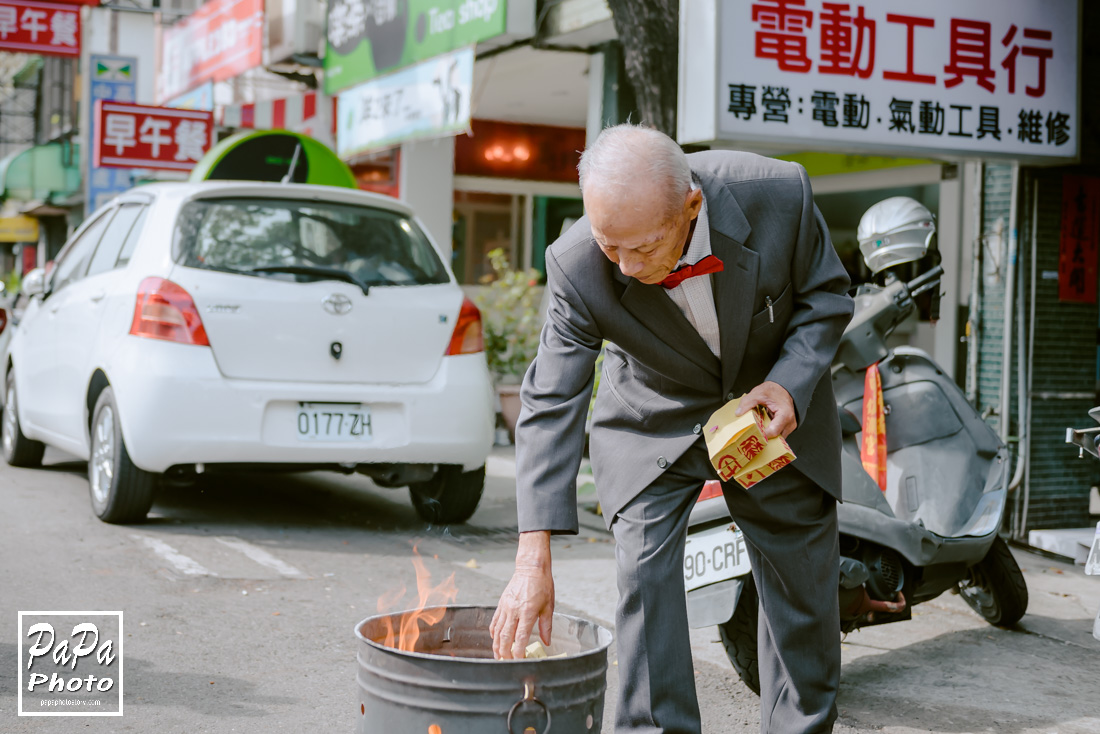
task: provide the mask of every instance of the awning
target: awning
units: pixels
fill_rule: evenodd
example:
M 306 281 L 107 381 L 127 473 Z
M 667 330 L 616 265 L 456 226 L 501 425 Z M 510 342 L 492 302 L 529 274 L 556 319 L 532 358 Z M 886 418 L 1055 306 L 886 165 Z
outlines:
M 307 92 L 298 96 L 252 103 L 224 106 L 216 117 L 218 124 L 231 128 L 263 130 L 287 130 L 308 135 L 330 147 L 334 142 L 334 122 L 335 99 L 318 92 Z
M 0 198 L 26 202 L 34 201 L 46 204 L 60 204 L 80 191 L 81 183 L 79 164 L 79 145 L 74 143 L 50 143 L 43 145 L 30 147 L 0 159 Z
M 345 163 L 339 159 L 333 151 L 321 143 L 305 135 L 287 131 L 242 131 L 220 142 L 197 163 L 190 176 L 190 181 L 221 180 L 238 180 L 279 182 L 290 173 L 291 182 L 357 188 L 355 177 Z

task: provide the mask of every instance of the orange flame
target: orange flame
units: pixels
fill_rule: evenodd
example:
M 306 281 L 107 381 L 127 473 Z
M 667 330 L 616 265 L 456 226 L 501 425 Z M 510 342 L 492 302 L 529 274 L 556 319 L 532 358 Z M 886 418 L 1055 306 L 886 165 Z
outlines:
M 454 579 L 454 573 L 435 587 L 431 586 L 431 575 L 414 545 L 414 556 L 413 560 L 417 581 L 418 603 L 415 609 L 405 613 L 401 616 L 396 634 L 394 630 L 391 618 L 387 617 L 383 623 L 387 632 L 383 643 L 387 646 L 410 652 L 415 651 L 420 635 L 422 622 L 429 627 L 439 622 L 445 614 L 444 607 L 454 602 L 458 592 Z M 378 612 L 387 614 L 403 597 L 406 590 L 403 585 L 383 594 L 378 600 Z M 439 607 L 425 611 L 428 606 Z

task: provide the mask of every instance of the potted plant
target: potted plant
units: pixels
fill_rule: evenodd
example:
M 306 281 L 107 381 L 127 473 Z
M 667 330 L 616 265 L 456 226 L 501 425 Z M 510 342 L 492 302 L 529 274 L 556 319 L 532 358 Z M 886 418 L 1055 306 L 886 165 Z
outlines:
M 526 371 L 537 351 L 541 326 L 539 307 L 541 296 L 540 273 L 534 269 L 519 271 L 512 268 L 503 250 L 498 248 L 487 253 L 494 274 L 486 277 L 489 282 L 474 299 L 482 311 L 485 352 L 501 403 L 501 413 L 510 434 L 514 435 L 515 424 L 519 414 L 519 386 Z

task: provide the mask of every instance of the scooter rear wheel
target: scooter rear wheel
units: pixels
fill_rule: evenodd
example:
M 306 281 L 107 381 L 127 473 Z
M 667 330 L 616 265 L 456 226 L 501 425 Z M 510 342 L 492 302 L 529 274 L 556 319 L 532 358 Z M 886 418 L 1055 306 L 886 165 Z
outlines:
M 966 577 L 958 585 L 959 594 L 970 607 L 992 625 L 1006 627 L 1014 626 L 1026 613 L 1029 599 L 1025 578 L 1005 541 L 998 536 L 985 557 L 969 569 Z
M 759 601 L 753 578 L 749 575 L 745 579 L 734 613 L 730 620 L 718 626 L 719 634 L 729 660 L 746 686 L 755 694 L 760 695 L 760 684 L 758 658 L 758 617 Z

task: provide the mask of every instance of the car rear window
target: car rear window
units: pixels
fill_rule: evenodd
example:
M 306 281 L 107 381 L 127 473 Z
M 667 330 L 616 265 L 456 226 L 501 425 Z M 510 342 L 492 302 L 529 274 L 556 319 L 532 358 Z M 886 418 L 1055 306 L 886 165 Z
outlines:
M 358 282 L 369 285 L 421 285 L 445 283 L 450 280 L 439 256 L 414 221 L 392 210 L 328 202 L 255 198 L 223 198 L 191 201 L 183 207 L 178 219 L 174 246 L 175 260 L 185 266 L 302 282 L 325 277 L 324 271 L 342 270 Z M 278 272 L 284 268 L 295 272 Z

